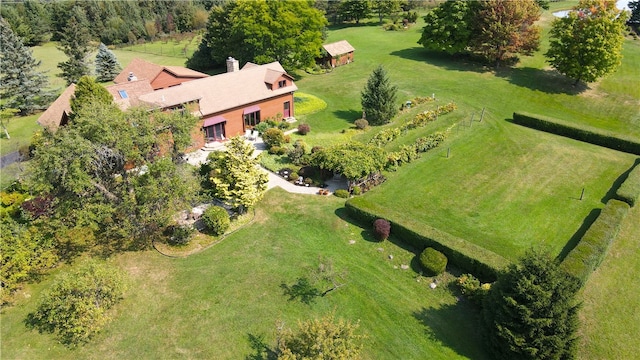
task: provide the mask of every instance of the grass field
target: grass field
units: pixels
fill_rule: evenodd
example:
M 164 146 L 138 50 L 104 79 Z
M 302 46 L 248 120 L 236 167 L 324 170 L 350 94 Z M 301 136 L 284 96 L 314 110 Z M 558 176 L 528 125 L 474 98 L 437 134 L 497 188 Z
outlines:
M 206 251 L 183 259 L 170 259 L 153 252 L 124 253 L 109 259 L 128 271 L 132 284 L 122 303 L 115 308 L 114 320 L 90 343 L 73 351 L 63 347 L 50 335 L 28 330 L 22 322 L 35 307 L 38 296 L 52 281 L 52 277 L 26 287 L 15 306 L 2 309 L 0 350 L 4 359 L 79 359 L 170 358 L 261 359 L 249 339 L 258 339 L 270 346 L 275 342 L 275 321 L 284 320 L 287 326 L 295 327 L 297 321 L 334 312 L 339 317 L 360 321 L 360 331 L 366 335 L 365 359 L 488 359 L 478 329 L 478 312 L 446 286 L 453 275 L 444 275 L 437 290 L 428 289 L 428 280 L 419 278 L 413 252 L 389 242 L 371 242 L 371 233 L 346 219 L 342 200 L 332 197 L 293 195 L 275 189 L 258 205 L 256 221 Z M 330 29 L 328 42 L 346 39 L 356 48 L 355 62 L 325 75 L 304 75 L 296 83 L 300 90 L 326 101 L 327 109 L 305 116 L 312 129 L 305 139 L 308 145 L 323 145 L 355 139 L 368 140 L 379 127 L 363 132 L 349 130 L 360 116 L 360 93 L 370 73 L 379 64 L 383 64 L 399 89 L 399 101 L 435 93 L 439 104 L 455 101 L 460 109 L 388 146 L 390 150 L 422 134 L 459 123 L 487 108 L 485 122 L 473 124 L 471 129 L 453 127 L 449 140 L 439 149 L 389 175 L 389 181 L 365 196 L 388 203 L 391 212 L 399 212 L 400 204 L 410 216 L 476 242 L 512 259 L 532 244 L 540 243 L 558 253 L 594 208 L 599 208 L 618 176 L 632 165 L 635 157 L 520 127 L 507 121 L 514 111 L 528 111 L 586 124 L 640 138 L 640 92 L 633 84 L 639 83 L 640 42 L 625 41 L 623 66 L 615 73 L 586 89 L 573 89 L 568 81 L 548 70 L 540 53 L 525 59 L 514 69 L 491 69 L 425 51 L 417 44 L 421 23 L 403 32 L 385 32 L 367 22 L 360 26 Z M 590 279 L 581 296 L 584 301 L 579 359 L 629 359 L 637 357 L 640 305 L 636 275 L 640 269 L 640 254 L 638 250 L 640 211 L 634 207 L 603 265 Z M 310 305 L 288 300 L 279 285 L 292 283 L 318 261 L 319 256 L 332 260 L 336 268 L 347 271 L 347 285 Z M 183 65 L 183 58 L 159 58 L 117 50 L 116 54 L 124 66 L 134 55 L 165 65 Z M 555 8 L 569 7 L 571 2 L 551 3 Z M 398 117 L 398 123 L 411 116 L 411 112 Z M 587 189 L 583 201 L 578 200 L 583 187 Z M 451 148 L 451 158 L 446 158 L 446 146 Z M 400 270 L 402 264 L 411 265 L 409 270 Z

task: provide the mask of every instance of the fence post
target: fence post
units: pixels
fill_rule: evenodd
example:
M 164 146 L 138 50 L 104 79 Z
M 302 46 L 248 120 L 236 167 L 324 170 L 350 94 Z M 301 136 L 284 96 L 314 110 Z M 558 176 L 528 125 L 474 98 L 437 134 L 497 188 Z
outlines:
M 482 122 L 485 110 L 485 107 L 483 107 L 480 119 L 480 122 Z
M 583 200 L 584 195 L 585 191 L 585 188 L 582 188 L 582 191 L 580 196 L 580 200 Z
M 450 154 L 450 147 L 448 147 L 447 152 L 447 158 L 449 158 Z

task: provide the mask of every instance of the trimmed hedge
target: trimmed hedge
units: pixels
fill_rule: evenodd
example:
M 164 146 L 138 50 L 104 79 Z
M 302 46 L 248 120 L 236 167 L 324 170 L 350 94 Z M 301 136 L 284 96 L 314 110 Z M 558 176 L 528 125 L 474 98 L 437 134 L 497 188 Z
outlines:
M 618 200 L 623 201 L 630 205 L 632 207 L 637 203 L 640 196 L 640 167 L 638 164 L 640 160 L 636 162 L 636 166 L 630 171 L 626 179 L 617 190 L 614 197 Z
M 226 230 L 230 227 L 230 217 L 226 209 L 219 206 L 211 206 L 205 210 L 201 218 L 205 226 L 213 235 L 218 236 L 224 234 Z
M 616 237 L 620 229 L 622 223 L 630 208 L 628 204 L 619 200 L 611 199 L 607 203 L 598 217 L 586 232 L 574 249 L 571 250 L 561 264 L 561 267 L 571 275 L 579 280 L 584 285 L 591 273 L 596 270 L 603 260 L 610 246 Z
M 508 265 L 509 261 L 499 255 L 479 246 L 427 225 L 407 219 L 401 224 L 383 215 L 385 210 L 383 205 L 372 204 L 362 197 L 356 197 L 348 200 L 345 204 L 346 209 L 353 218 L 369 226 L 378 218 L 383 217 L 389 219 L 391 226 L 391 233 L 405 243 L 412 246 L 420 252 L 426 248 L 431 247 L 441 252 L 448 258 L 450 262 L 464 271 L 473 274 L 485 282 L 492 282 L 496 280 L 498 272 Z
M 523 112 L 514 112 L 513 117 L 513 122 L 520 125 L 547 132 L 604 147 L 637 155 L 640 155 L 640 142 L 633 139 L 621 137 L 615 134 L 602 130 L 596 129 L 567 122 L 557 119 L 540 115 Z
M 426 276 L 436 276 L 442 273 L 446 270 L 447 261 L 447 257 L 442 253 L 430 247 L 426 247 L 422 252 L 419 257 L 419 261 L 425 272 Z

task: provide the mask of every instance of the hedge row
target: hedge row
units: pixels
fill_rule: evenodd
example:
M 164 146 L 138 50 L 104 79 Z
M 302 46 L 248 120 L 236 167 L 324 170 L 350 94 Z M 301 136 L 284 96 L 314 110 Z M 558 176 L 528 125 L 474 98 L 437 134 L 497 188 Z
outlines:
M 445 139 L 446 135 L 441 132 L 436 132 L 438 133 L 431 134 L 426 137 L 418 138 L 414 144 L 402 146 L 398 151 L 387 153 L 387 170 L 392 170 L 397 167 L 411 162 L 414 160 L 419 158 L 421 154 L 439 146 Z
M 640 170 L 639 159 L 636 163 L 635 168 L 629 173 L 626 179 L 617 190 L 615 194 L 615 198 L 619 200 L 624 201 L 632 207 L 637 203 L 640 196 Z
M 601 130 L 586 127 L 545 116 L 521 112 L 514 112 L 513 117 L 514 123 L 524 126 L 585 142 L 637 155 L 640 155 L 640 142 L 629 138 L 620 137 L 614 134 Z
M 472 273 L 485 282 L 492 282 L 496 279 L 498 272 L 509 263 L 506 259 L 490 251 L 440 230 L 421 223 L 413 223 L 410 219 L 402 224 L 392 219 L 388 219 L 391 223 L 391 233 L 406 244 L 410 245 L 420 252 L 426 248 L 431 247 L 445 254 L 450 262 L 466 272 Z M 351 216 L 369 227 L 377 218 L 384 218 L 384 207 L 367 202 L 363 197 L 357 197 L 349 200 L 345 203 L 345 207 Z
M 561 267 L 584 284 L 590 275 L 602 262 L 610 246 L 616 237 L 620 229 L 623 220 L 627 214 L 630 208 L 627 203 L 613 199 L 610 199 L 598 217 L 586 232 L 574 249 L 572 249 L 563 261 Z

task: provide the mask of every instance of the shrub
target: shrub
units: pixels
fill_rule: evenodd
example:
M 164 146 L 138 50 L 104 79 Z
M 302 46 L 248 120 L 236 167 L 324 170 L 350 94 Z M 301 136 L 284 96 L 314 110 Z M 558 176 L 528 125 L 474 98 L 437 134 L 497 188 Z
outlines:
M 419 259 L 420 263 L 425 271 L 427 276 L 433 276 L 438 275 L 444 272 L 446 268 L 447 262 L 447 257 L 440 252 L 430 247 L 428 247 L 420 254 Z
M 262 138 L 267 147 L 282 146 L 285 142 L 285 136 L 281 129 L 274 128 L 269 128 L 262 133 Z
M 621 137 L 603 130 L 595 129 L 584 126 L 569 123 L 556 119 L 539 115 L 522 112 L 514 112 L 513 117 L 513 122 L 520 125 L 585 142 L 637 155 L 640 155 L 640 142 L 633 139 Z
M 194 227 L 190 225 L 175 225 L 177 226 L 172 226 L 171 231 L 172 233 L 170 239 L 170 243 L 173 245 L 184 245 L 188 244 L 191 239 L 191 237 L 195 231 Z
M 302 124 L 298 125 L 298 134 L 303 135 L 305 135 L 310 132 L 310 126 L 307 124 Z
M 456 282 L 460 289 L 463 295 L 467 297 L 470 300 L 478 305 L 481 305 L 484 298 L 490 289 L 492 285 L 488 283 L 482 284 L 477 278 L 470 274 L 463 274 L 458 277 Z
M 289 129 L 290 125 L 287 121 L 281 121 L 278 125 L 277 127 L 283 131 Z
M 339 189 L 334 192 L 335 197 L 336 196 L 342 198 L 348 198 L 350 197 L 350 193 L 345 189 Z
M 571 275 L 584 284 L 592 272 L 599 267 L 607 252 L 611 244 L 617 236 L 622 222 L 626 216 L 629 210 L 629 204 L 613 199 L 608 201 L 606 205 L 598 217 L 585 233 L 577 245 L 568 254 L 561 264 L 561 267 Z
M 360 195 L 362 194 L 362 190 L 361 187 L 356 185 L 357 186 L 353 186 L 352 190 L 352 194 L 358 196 L 356 195 Z
M 297 181 L 300 175 L 297 172 L 293 171 L 289 174 L 289 181 Z
M 216 236 L 222 235 L 228 229 L 230 225 L 230 217 L 226 209 L 218 206 L 211 206 L 205 210 L 202 216 L 202 220 L 207 230 L 212 233 Z
M 363 129 L 367 128 L 369 124 L 367 120 L 365 119 L 359 119 L 354 122 L 354 123 L 357 129 L 363 130 Z
M 311 152 L 312 154 L 318 152 L 322 150 L 324 148 L 321 146 L 313 146 L 311 150 Z
M 291 162 L 296 165 L 300 165 L 302 159 L 306 152 L 307 147 L 305 143 L 301 140 L 297 140 L 294 144 L 292 150 L 291 148 L 288 152 L 288 156 Z
M 272 127 L 268 122 L 261 122 L 254 126 L 254 130 L 258 131 L 259 133 L 264 134 L 265 131 Z
M 384 241 L 388 238 L 390 234 L 391 226 L 390 222 L 384 219 L 376 219 L 373 223 L 373 228 L 375 237 L 380 241 Z
M 268 153 L 270 154 L 279 155 L 283 155 L 287 153 L 287 148 L 285 147 L 277 146 L 273 146 L 268 149 Z

